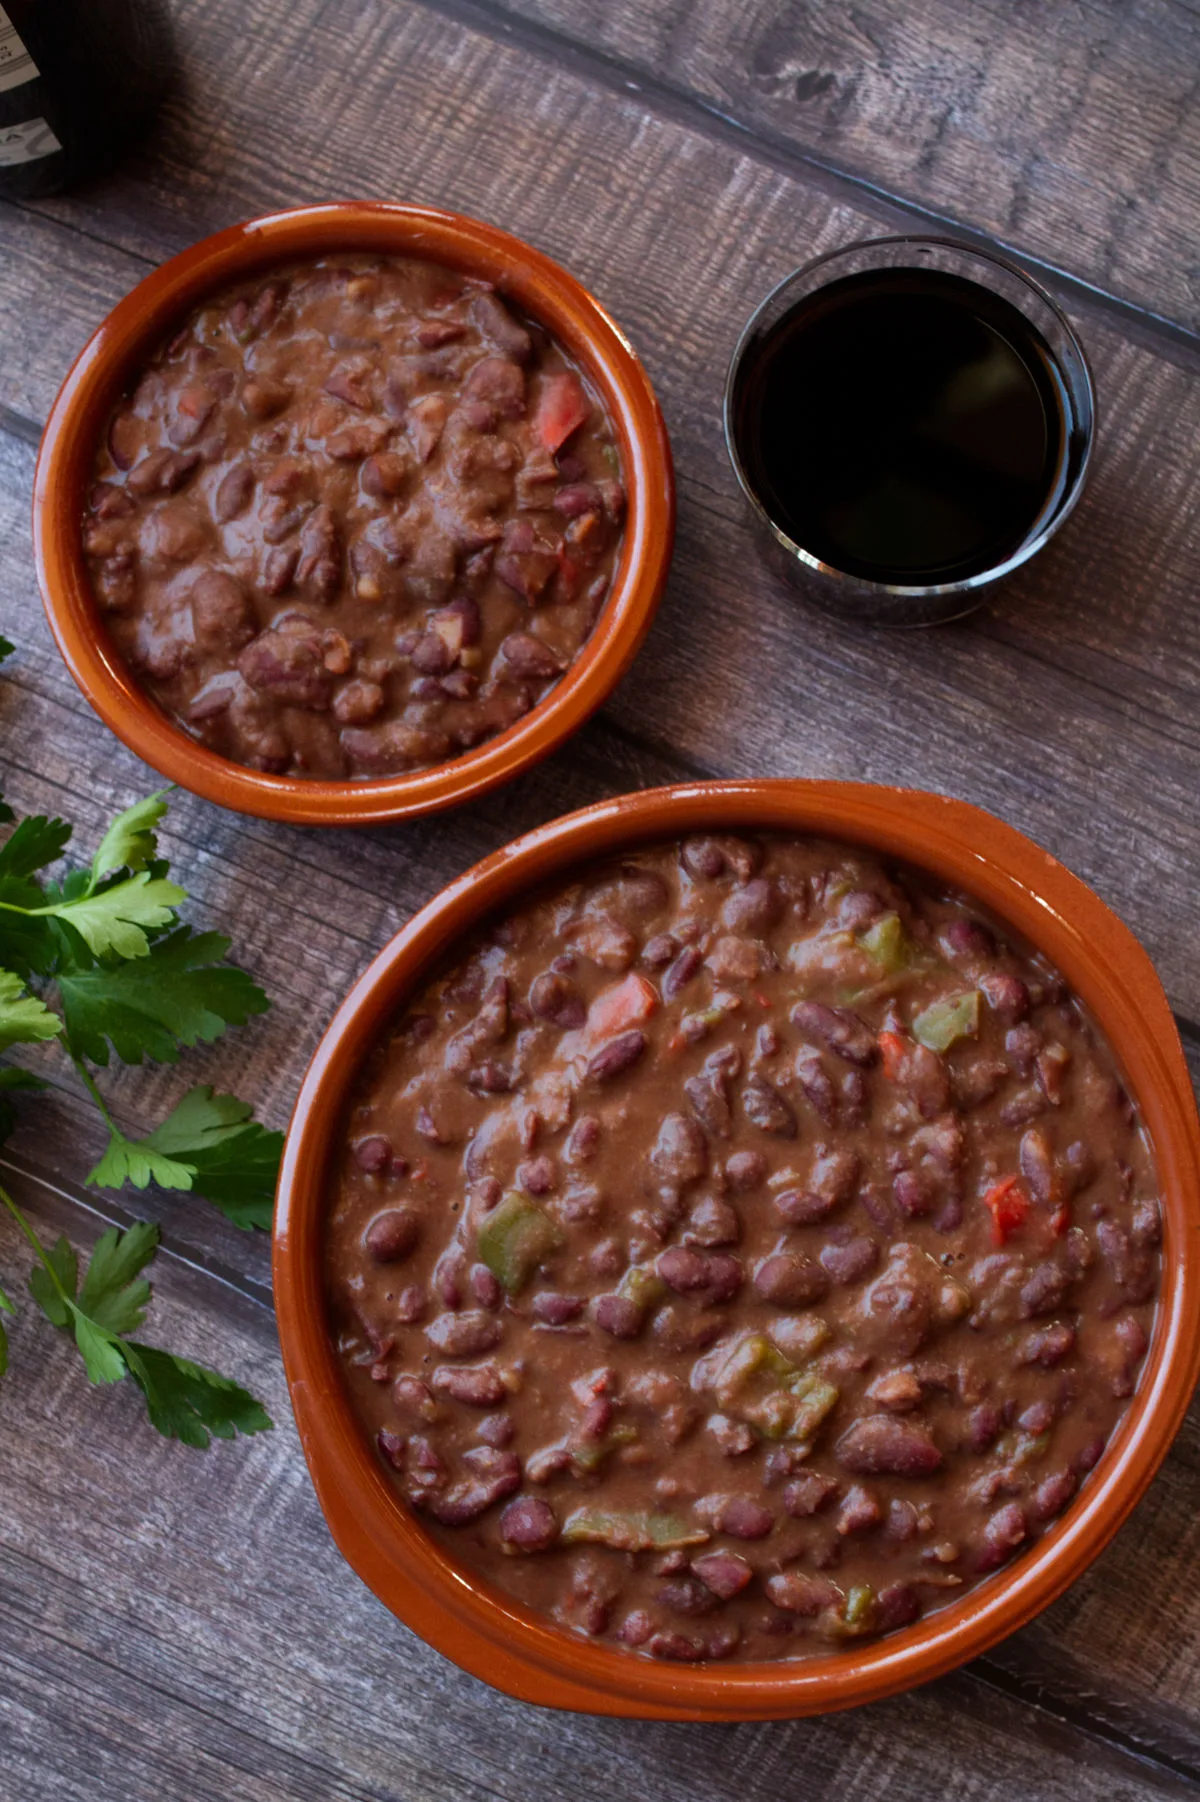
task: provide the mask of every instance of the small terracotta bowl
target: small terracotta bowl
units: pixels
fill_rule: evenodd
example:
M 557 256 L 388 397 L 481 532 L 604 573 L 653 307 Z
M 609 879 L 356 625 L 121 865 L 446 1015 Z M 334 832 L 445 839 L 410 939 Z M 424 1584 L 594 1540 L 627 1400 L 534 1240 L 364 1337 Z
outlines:
M 347 202 L 300 208 L 237 225 L 207 238 L 159 267 L 118 304 L 81 351 L 58 394 L 43 437 L 35 475 L 33 525 L 37 572 L 49 623 L 71 675 L 104 721 L 133 751 L 164 776 L 226 808 L 292 823 L 330 826 L 381 823 L 426 814 L 483 794 L 549 754 L 600 706 L 630 665 L 653 618 L 666 578 L 674 537 L 674 482 L 667 431 L 649 379 L 623 333 L 596 300 L 567 272 L 536 249 L 494 226 L 457 214 L 416 206 Z M 182 317 L 208 294 L 242 277 L 292 260 L 350 251 L 419 256 L 487 281 L 545 326 L 581 365 L 605 402 L 617 433 L 628 504 L 622 552 L 604 610 L 580 655 L 544 700 L 507 730 L 455 759 L 421 771 L 375 780 L 333 782 L 263 774 L 223 758 L 187 736 L 141 689 L 112 646 L 94 598 L 82 550 L 80 524 L 95 455 L 111 408 L 130 380 Z
M 706 1720 L 787 1717 L 840 1709 L 886 1696 L 954 1669 L 1016 1629 L 1057 1598 L 1100 1552 L 1144 1493 L 1181 1422 L 1200 1369 L 1200 1123 L 1174 1021 L 1154 969 L 1134 937 L 1090 889 L 1023 835 L 971 805 L 920 792 L 834 782 L 762 781 L 680 786 L 621 797 L 543 826 L 478 864 L 427 905 L 376 959 L 340 1008 L 316 1052 L 298 1098 L 281 1174 L 275 1223 L 274 1278 L 279 1331 L 294 1411 L 320 1505 L 346 1559 L 386 1605 L 436 1649 L 502 1691 L 539 1704 L 622 1716 Z M 348 1405 L 327 1329 L 321 1254 L 327 1197 L 350 1097 L 369 1052 L 434 963 L 489 915 L 574 866 L 646 841 L 713 829 L 754 832 L 772 829 L 831 835 L 918 866 L 979 900 L 1052 959 L 1113 1046 L 1153 1143 L 1162 1187 L 1165 1232 L 1161 1298 L 1139 1388 L 1097 1469 L 1059 1523 L 1022 1556 L 954 1604 L 891 1636 L 828 1656 L 742 1666 L 660 1664 L 569 1633 L 530 1612 L 454 1559 L 423 1530 L 390 1483 Z

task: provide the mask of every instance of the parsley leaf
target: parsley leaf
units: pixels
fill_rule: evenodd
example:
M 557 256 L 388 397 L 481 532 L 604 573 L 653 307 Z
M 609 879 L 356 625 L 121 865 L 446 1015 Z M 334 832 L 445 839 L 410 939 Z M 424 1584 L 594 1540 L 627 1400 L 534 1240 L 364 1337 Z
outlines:
M 43 906 L 45 898 L 40 887 L 27 877 L 0 875 L 0 964 L 25 976 L 33 972 L 46 975 L 52 967 L 56 944 L 53 927 L 49 919 L 29 912 Z
M 30 816 L 21 820 L 0 851 L 0 877 L 30 877 L 37 871 L 61 857 L 72 835 L 72 827 L 61 819 L 42 816 Z
M 62 1031 L 62 1022 L 38 997 L 28 993 L 21 978 L 9 970 L 0 970 L 0 1052 L 18 1043 L 31 1043 L 52 1039 Z
M 30 1274 L 29 1287 L 39 1305 L 54 1326 L 67 1330 L 71 1320 L 70 1308 L 77 1289 L 77 1260 L 75 1252 L 65 1237 L 61 1236 L 48 1252 L 42 1248 L 43 1263 L 36 1265 Z
M 153 1257 L 158 1246 L 159 1232 L 157 1226 L 149 1222 L 137 1222 L 123 1233 L 112 1227 L 95 1244 L 79 1297 L 79 1306 L 101 1330 L 114 1334 L 130 1333 L 142 1325 L 151 1293 L 150 1284 L 138 1274 Z
M 0 661 L 2 661 L 14 652 L 15 648 L 13 644 L 0 634 Z
M 169 810 L 163 796 L 166 791 L 160 791 L 130 806 L 114 819 L 101 841 L 93 860 L 91 870 L 91 882 L 93 886 L 110 873 L 122 869 L 138 872 L 143 870 L 156 858 L 157 846 L 154 828 Z
M 145 1398 L 150 1421 L 161 1434 L 204 1450 L 213 1436 L 224 1438 L 270 1430 L 274 1424 L 260 1404 L 236 1383 L 196 1363 L 124 1337 L 142 1323 L 151 1285 L 139 1274 L 156 1254 L 160 1235 L 157 1223 L 139 1222 L 124 1232 L 112 1227 L 98 1240 L 79 1292 L 76 1255 L 64 1237 L 49 1251 L 38 1245 L 43 1262 L 32 1273 L 29 1287 L 54 1326 L 72 1333 L 91 1382 L 108 1385 L 130 1373 Z M 19 1213 L 9 1197 L 4 1198 L 11 1211 Z
M 250 1106 L 230 1095 L 215 1094 L 209 1085 L 201 1085 L 188 1092 L 156 1130 L 138 1142 L 114 1132 L 104 1156 L 89 1175 L 88 1181 L 104 1187 L 119 1187 L 127 1181 L 142 1189 L 152 1179 L 164 1188 L 192 1190 L 208 1198 L 235 1226 L 270 1228 L 280 1159 L 283 1147 L 283 1133 L 268 1130 L 253 1120 Z
M 108 1041 L 122 1062 L 139 1065 L 145 1057 L 157 1062 L 176 1062 L 180 1047 L 216 1040 L 230 1023 L 239 1025 L 268 1008 L 267 998 L 244 971 L 224 961 L 231 941 L 217 932 L 195 934 L 186 925 L 149 945 L 144 956 L 116 966 L 62 968 L 57 976 L 71 1052 L 102 1066 L 109 1062 Z
M 213 1436 L 230 1440 L 238 1433 L 249 1435 L 273 1429 L 273 1421 L 255 1398 L 233 1381 L 188 1359 L 124 1339 L 120 1344 L 129 1369 L 145 1398 L 150 1421 L 163 1437 L 174 1438 L 196 1449 L 207 1449 Z
M 187 898 L 186 891 L 165 878 L 152 876 L 147 869 L 76 899 L 68 899 L 48 905 L 46 913 L 70 924 L 97 957 L 110 953 L 125 959 L 144 958 L 150 950 L 147 931 L 171 924 L 174 910 Z

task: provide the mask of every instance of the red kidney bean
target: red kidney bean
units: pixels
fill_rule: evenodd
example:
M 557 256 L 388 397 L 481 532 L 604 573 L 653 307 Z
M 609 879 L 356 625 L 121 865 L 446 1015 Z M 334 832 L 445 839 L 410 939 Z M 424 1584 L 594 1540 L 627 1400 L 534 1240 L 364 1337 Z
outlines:
M 407 1442 L 404 1437 L 382 1428 L 376 1435 L 377 1446 L 385 1460 L 396 1469 L 404 1469 L 404 1458 Z
M 718 1604 L 718 1599 L 711 1590 L 695 1577 L 688 1575 L 682 1575 L 676 1579 L 660 1586 L 655 1595 L 656 1601 L 671 1612 L 691 1616 L 702 1616 L 712 1611 Z
M 503 1330 L 500 1322 L 487 1313 L 474 1311 L 456 1314 L 443 1314 L 426 1328 L 426 1337 L 437 1351 L 452 1357 L 474 1356 L 492 1349 L 499 1343 Z
M 816 1002 L 805 1001 L 792 1008 L 791 1021 L 808 1038 L 819 1040 L 846 1061 L 866 1067 L 878 1060 L 879 1051 L 876 1035 L 857 1014 L 848 1009 L 832 1008 Z
M 743 1150 L 732 1154 L 725 1160 L 724 1173 L 729 1186 L 737 1192 L 750 1191 L 760 1186 L 766 1179 L 768 1172 L 767 1160 L 762 1153 L 754 1150 Z
M 703 1132 L 694 1119 L 681 1113 L 669 1113 L 662 1120 L 655 1143 L 650 1153 L 650 1161 L 658 1180 L 680 1186 L 693 1182 L 705 1174 L 708 1164 L 708 1148 Z
M 418 1285 L 410 1285 L 402 1289 L 396 1299 L 393 1310 L 396 1321 L 400 1324 L 418 1324 L 424 1319 L 428 1309 L 428 1298 L 423 1288 Z
M 369 1225 L 364 1236 L 364 1242 L 375 1262 L 390 1263 L 402 1260 L 414 1250 L 421 1236 L 421 1218 L 414 1210 L 405 1207 L 388 1210 L 376 1216 Z
M 841 1591 L 828 1579 L 814 1577 L 797 1570 L 776 1573 L 766 1578 L 764 1588 L 771 1601 L 786 1612 L 808 1618 L 814 1618 L 825 1610 L 839 1607 L 843 1599 Z
M 839 1284 L 848 1284 L 859 1280 L 870 1272 L 878 1263 L 879 1251 L 875 1240 L 858 1235 L 844 1243 L 829 1243 L 820 1252 L 820 1262 L 833 1281 Z
M 575 1029 L 583 1025 L 586 1018 L 586 1005 L 578 988 L 567 976 L 550 971 L 537 976 L 529 992 L 529 1004 L 536 1017 L 553 1022 L 565 1031 Z
M 661 987 L 663 1000 L 667 1002 L 673 1001 L 699 971 L 703 963 L 703 955 L 695 945 L 688 945 L 680 951 L 663 976 Z
M 692 1559 L 691 1570 L 714 1596 L 722 1600 L 728 1600 L 745 1589 L 753 1579 L 753 1568 L 745 1559 L 736 1553 L 717 1551 Z
M 740 1260 L 731 1254 L 718 1252 L 703 1252 L 692 1247 L 676 1246 L 662 1253 L 656 1261 L 656 1270 L 662 1280 L 679 1293 L 703 1293 L 709 1300 L 718 1302 L 729 1299 L 741 1285 L 743 1274 Z
M 839 1484 L 835 1479 L 814 1471 L 802 1471 L 786 1484 L 782 1492 L 782 1502 L 787 1513 L 796 1518 L 810 1517 L 828 1506 L 839 1493 Z
M 803 1307 L 819 1301 L 829 1292 L 829 1276 L 815 1260 L 798 1254 L 785 1252 L 772 1255 L 759 1264 L 753 1275 L 754 1288 L 763 1299 L 783 1308 Z
M 615 1294 L 604 1294 L 596 1297 L 592 1305 L 592 1316 L 597 1326 L 614 1338 L 624 1340 L 636 1338 L 641 1332 L 645 1318 L 645 1309 L 631 1299 Z
M 544 1154 L 536 1158 L 526 1161 L 519 1165 L 516 1173 L 518 1186 L 530 1195 L 543 1196 L 552 1192 L 557 1185 L 557 1176 L 552 1159 Z
M 1045 1261 L 1035 1266 L 1022 1285 L 1020 1292 L 1020 1310 L 1024 1319 L 1055 1311 L 1061 1306 L 1070 1284 L 1070 1273 L 1053 1261 Z
M 815 1224 L 826 1218 L 832 1211 L 835 1204 L 810 1191 L 790 1189 L 779 1192 L 773 1199 L 774 1208 L 784 1222 L 793 1226 Z
M 777 923 L 783 912 L 783 900 L 775 883 L 767 878 L 755 877 L 725 899 L 721 912 L 722 923 L 732 931 L 759 934 L 766 932 Z
M 393 1154 L 391 1142 L 384 1134 L 371 1134 L 353 1142 L 352 1150 L 355 1161 L 361 1169 L 371 1174 L 378 1174 L 390 1165 Z
M 484 1445 L 464 1452 L 461 1460 L 471 1474 L 442 1493 L 429 1493 L 422 1498 L 423 1504 L 443 1526 L 465 1525 L 519 1487 L 521 1479 L 520 1461 L 514 1453 Z
M 695 1505 L 697 1514 L 710 1520 L 714 1530 L 742 1540 L 753 1541 L 763 1539 L 770 1534 L 775 1524 L 774 1517 L 770 1510 L 746 1495 L 730 1495 L 709 1498 L 707 1507 L 703 1500 Z
M 392 1397 L 398 1413 L 411 1420 L 428 1423 L 439 1417 L 437 1405 L 427 1384 L 413 1375 L 403 1373 L 395 1378 L 392 1388 Z
M 1027 1015 L 1030 1005 L 1030 995 L 1025 983 L 1015 975 L 994 971 L 980 977 L 978 985 L 991 1009 L 1002 1019 L 1018 1022 Z
M 811 1106 L 825 1125 L 833 1127 L 837 1117 L 837 1094 L 831 1078 L 821 1063 L 820 1054 L 808 1047 L 797 1054 L 794 1065 L 795 1075 Z
M 889 1632 L 910 1624 L 918 1618 L 921 1612 L 921 1604 L 917 1592 L 909 1583 L 894 1583 L 885 1586 L 876 1593 L 873 1627 L 878 1632 Z
M 909 1411 L 920 1404 L 922 1397 L 922 1386 L 912 1370 L 898 1369 L 884 1372 L 870 1384 L 865 1392 L 866 1399 L 890 1412 L 898 1413 Z
M 468 1406 L 489 1409 L 504 1400 L 508 1392 L 500 1372 L 494 1363 L 486 1363 L 474 1366 L 439 1366 L 434 1369 L 429 1382 L 434 1390 Z
M 498 1280 L 490 1269 L 482 1263 L 472 1265 L 468 1274 L 468 1279 L 472 1293 L 482 1307 L 494 1310 L 501 1305 L 503 1298 L 503 1290 Z
M 1003 1562 L 1027 1537 L 1028 1529 L 1025 1512 L 1017 1502 L 1011 1502 L 1002 1507 L 990 1516 L 982 1531 L 974 1568 L 981 1572 L 993 1569 Z
M 756 1441 L 753 1430 L 744 1422 L 734 1420 L 723 1414 L 710 1415 L 705 1424 L 706 1428 L 725 1456 L 732 1457 L 742 1456 L 754 1448 Z
M 606 1082 L 627 1070 L 643 1056 L 648 1042 L 644 1032 L 635 1028 L 611 1038 L 590 1060 L 586 1070 L 588 1080 L 599 1083 Z
M 835 1525 L 837 1533 L 844 1537 L 867 1530 L 879 1524 L 883 1518 L 883 1512 L 877 1500 L 863 1485 L 855 1484 L 847 1490 L 839 1506 Z
M 1156 1248 L 1160 1243 L 1162 1235 L 1161 1209 L 1157 1199 L 1149 1198 L 1135 1202 L 1132 1212 L 1130 1235 L 1132 1243 L 1140 1249 Z
M 161 449 L 152 452 L 131 469 L 126 482 L 127 489 L 140 496 L 175 494 L 180 490 L 201 464 L 201 455 L 194 451 L 185 452 Z
M 742 1106 L 748 1120 L 761 1131 L 784 1138 L 794 1138 L 797 1130 L 796 1116 L 790 1104 L 768 1080 L 760 1075 L 752 1075 L 743 1086 L 741 1096 Z
M 670 963 L 676 956 L 680 948 L 678 940 L 669 934 L 659 934 L 650 938 L 643 947 L 641 955 L 642 962 L 651 968 L 660 968 Z
M 942 1465 L 942 1456 L 926 1429 L 913 1422 L 882 1416 L 872 1416 L 855 1421 L 842 1435 L 834 1447 L 834 1456 L 844 1468 L 858 1474 L 916 1476 L 931 1474 Z
M 741 1236 L 741 1222 L 735 1210 L 728 1202 L 714 1196 L 705 1196 L 696 1201 L 689 1212 L 685 1231 L 681 1237 L 681 1243 L 686 1246 L 693 1245 L 710 1248 L 736 1244 Z
M 533 1297 L 530 1305 L 532 1316 L 541 1323 L 552 1326 L 561 1326 L 576 1318 L 583 1310 L 586 1298 L 553 1292 L 543 1292 Z
M 509 1445 L 515 1436 L 515 1424 L 508 1414 L 487 1413 L 476 1428 L 478 1438 L 485 1443 L 500 1448 Z
M 1072 1470 L 1062 1470 L 1047 1477 L 1037 1486 L 1030 1503 L 1030 1512 L 1035 1520 L 1043 1522 L 1053 1518 L 1063 1510 L 1074 1495 L 1078 1485 L 1078 1479 Z
M 533 1497 L 520 1497 L 509 1503 L 502 1512 L 499 1522 L 500 1539 L 505 1546 L 525 1553 L 541 1551 L 553 1544 L 558 1535 L 558 1524 L 553 1508 L 544 1499 Z
M 983 1453 L 989 1450 L 999 1436 L 1002 1424 L 999 1411 L 992 1403 L 984 1403 L 971 1410 L 967 1420 L 967 1442 L 971 1450 L 977 1453 Z

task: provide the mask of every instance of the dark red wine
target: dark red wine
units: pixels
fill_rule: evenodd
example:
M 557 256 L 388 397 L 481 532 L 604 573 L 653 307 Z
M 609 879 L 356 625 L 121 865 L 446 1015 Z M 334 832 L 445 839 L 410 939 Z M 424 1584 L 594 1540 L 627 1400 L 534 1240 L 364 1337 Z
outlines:
M 1068 387 L 1049 346 L 1033 322 L 1008 300 L 973 281 L 942 271 L 900 267 L 872 270 L 840 278 L 804 298 L 746 349 L 733 398 L 734 433 L 745 476 L 772 519 L 801 549 L 848 575 L 896 586 L 929 586 L 960 581 L 1002 564 L 1032 538 L 1057 509 L 1084 450 Z
M 170 74 L 169 31 L 160 0 L 0 0 L 0 196 L 17 199 L 51 193 L 102 174 L 151 119 Z

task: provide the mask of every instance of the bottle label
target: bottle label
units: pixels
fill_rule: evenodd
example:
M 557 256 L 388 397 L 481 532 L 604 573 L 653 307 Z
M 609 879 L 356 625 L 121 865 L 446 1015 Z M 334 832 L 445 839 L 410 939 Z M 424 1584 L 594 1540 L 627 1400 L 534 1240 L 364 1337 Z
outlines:
M 0 169 L 29 163 L 51 155 L 63 148 L 45 118 L 37 118 L 16 125 L 0 127 Z
M 20 86 L 37 78 L 40 72 L 4 7 L 0 4 L 0 92 Z

